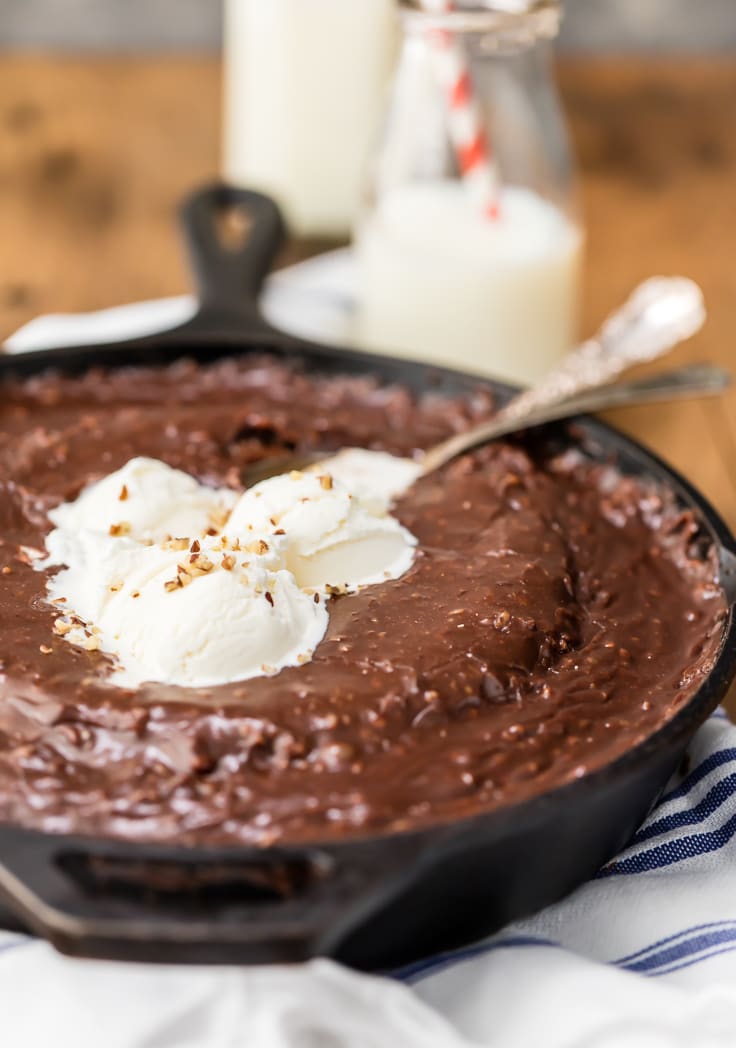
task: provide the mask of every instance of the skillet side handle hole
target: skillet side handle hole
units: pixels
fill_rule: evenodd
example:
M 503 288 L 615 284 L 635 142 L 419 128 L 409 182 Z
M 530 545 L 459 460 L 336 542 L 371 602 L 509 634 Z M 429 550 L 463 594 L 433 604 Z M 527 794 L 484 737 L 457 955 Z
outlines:
M 56 856 L 56 865 L 81 888 L 85 894 L 140 899 L 162 906 L 188 901 L 204 904 L 274 904 L 301 897 L 332 872 L 333 862 L 326 854 L 316 851 L 297 856 L 268 856 L 237 860 L 218 861 L 132 859 L 119 856 L 69 851 Z

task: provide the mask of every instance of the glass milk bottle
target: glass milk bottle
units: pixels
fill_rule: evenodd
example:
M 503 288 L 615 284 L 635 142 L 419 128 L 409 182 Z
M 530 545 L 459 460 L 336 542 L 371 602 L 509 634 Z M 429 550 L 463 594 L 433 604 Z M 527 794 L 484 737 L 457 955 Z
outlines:
M 358 209 L 365 161 L 380 122 L 398 44 L 398 30 L 394 0 L 226 0 L 224 34 L 224 173 L 228 180 L 273 194 L 283 209 L 291 231 L 300 236 L 348 237 Z
M 551 68 L 550 42 L 559 29 L 560 5 L 549 0 L 521 0 L 451 5 L 441 0 L 424 0 L 423 4 L 402 3 L 404 42 L 383 136 L 369 173 L 366 202 L 354 234 L 359 280 L 359 300 L 355 320 L 355 340 L 366 348 L 445 364 L 527 385 L 547 371 L 576 340 L 583 240 L 575 198 L 572 160 Z

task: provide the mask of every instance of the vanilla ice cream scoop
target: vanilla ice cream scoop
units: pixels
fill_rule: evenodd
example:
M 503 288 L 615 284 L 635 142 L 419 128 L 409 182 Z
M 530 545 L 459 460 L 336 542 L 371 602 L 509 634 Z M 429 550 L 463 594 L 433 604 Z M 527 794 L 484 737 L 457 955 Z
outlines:
M 56 526 L 68 531 L 90 530 L 118 536 L 129 536 L 140 541 L 150 540 L 159 541 L 171 536 L 202 537 L 208 530 L 219 529 L 236 499 L 236 494 L 228 489 L 212 489 L 200 484 L 195 478 L 158 460 L 137 456 L 120 469 L 86 488 L 74 502 L 63 504 L 50 512 L 49 517 Z
M 267 536 L 285 534 L 287 540 L 285 550 L 286 564 L 300 586 L 319 589 L 336 588 L 348 592 L 402 575 L 412 564 L 416 544 L 415 538 L 392 517 L 376 513 L 328 473 L 295 472 L 266 479 L 244 493 L 237 502 L 225 527 L 228 536 L 243 539 L 252 534 Z
M 213 686 L 264 675 L 308 662 L 328 627 L 328 598 L 336 591 L 348 592 L 401 575 L 412 565 L 417 540 L 387 512 L 406 467 L 363 460 L 357 494 L 349 490 L 350 460 L 339 460 L 346 483 L 336 482 L 328 472 L 296 473 L 270 478 L 237 498 L 231 491 L 208 489 L 189 476 L 153 459 L 135 458 L 119 470 L 84 490 L 77 500 L 58 507 L 48 515 L 56 526 L 46 538 L 48 557 L 36 567 L 61 569 L 49 577 L 47 591 L 60 610 L 54 627 L 68 642 L 115 656 L 111 683 L 132 688 L 148 680 L 182 686 Z
M 121 686 L 136 686 L 145 681 L 161 681 L 177 685 L 209 686 L 264 675 L 309 661 L 328 624 L 325 602 L 303 592 L 287 570 L 273 570 L 277 555 L 230 548 L 213 539 L 181 549 L 178 541 L 146 546 L 85 531 L 76 538 L 76 549 L 67 546 L 64 552 L 73 564 L 50 580 L 49 596 L 66 596 L 64 608 L 74 609 L 56 622 L 70 642 L 116 654 L 119 663 L 110 680 Z M 84 620 L 85 626 L 75 623 L 75 614 Z

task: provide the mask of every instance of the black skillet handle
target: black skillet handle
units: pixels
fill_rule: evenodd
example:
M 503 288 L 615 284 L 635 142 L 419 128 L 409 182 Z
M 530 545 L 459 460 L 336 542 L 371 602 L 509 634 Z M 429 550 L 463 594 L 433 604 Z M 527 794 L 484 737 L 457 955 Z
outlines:
M 313 346 L 301 339 L 273 328 L 262 316 L 258 302 L 260 290 L 286 235 L 283 219 L 275 201 L 262 194 L 217 182 L 196 191 L 181 205 L 180 216 L 199 299 L 199 308 L 194 316 L 174 328 L 112 342 L 55 347 L 11 356 L 0 353 L 0 374 L 34 374 L 39 368 L 39 360 L 46 366 L 57 364 L 67 369 L 75 369 L 93 363 L 127 364 L 166 359 L 166 351 L 186 352 L 188 348 L 230 343 L 237 346 L 258 341 L 266 348 L 274 346 L 308 352 Z
M 10 826 L 0 826 L 0 900 L 25 927 L 50 941 L 62 952 L 75 956 L 173 963 L 291 963 L 319 955 L 336 957 L 349 934 L 410 886 L 417 871 L 422 844 L 408 837 L 323 847 L 211 850 L 199 851 L 163 846 L 127 844 L 90 838 L 53 836 Z M 380 953 L 381 943 L 364 943 L 369 955 Z
M 200 303 L 199 312 L 190 325 L 219 334 L 232 330 L 240 336 L 270 334 L 274 331 L 261 315 L 258 303 L 259 294 L 276 256 L 286 240 L 286 228 L 279 208 L 271 198 L 260 193 L 218 182 L 202 187 L 185 199 L 180 209 L 180 218 Z

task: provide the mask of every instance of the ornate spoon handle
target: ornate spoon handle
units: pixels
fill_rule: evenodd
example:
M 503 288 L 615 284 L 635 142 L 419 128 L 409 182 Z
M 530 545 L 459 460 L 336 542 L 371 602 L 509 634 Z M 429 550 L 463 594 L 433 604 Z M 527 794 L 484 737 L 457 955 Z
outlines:
M 584 406 L 558 413 L 545 413 L 545 409 L 566 404 L 579 394 L 603 387 L 623 371 L 635 364 L 655 359 L 698 331 L 706 318 L 702 294 L 695 282 L 681 277 L 655 277 L 639 285 L 624 305 L 609 316 L 596 336 L 578 346 L 564 357 L 559 366 L 541 380 L 538 384 L 514 397 L 490 422 L 450 438 L 428 451 L 422 462 L 422 472 L 430 472 L 464 451 L 516 429 L 593 408 Z

